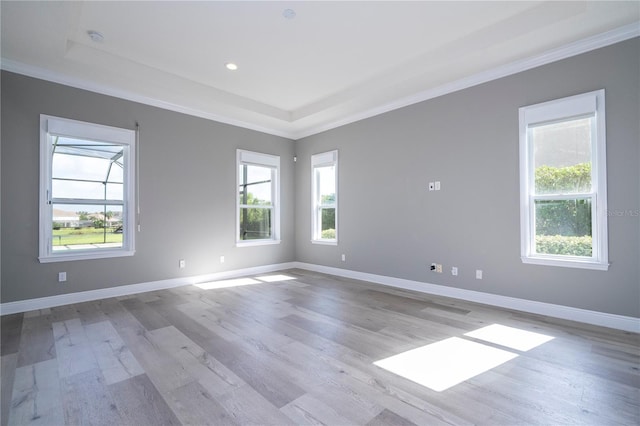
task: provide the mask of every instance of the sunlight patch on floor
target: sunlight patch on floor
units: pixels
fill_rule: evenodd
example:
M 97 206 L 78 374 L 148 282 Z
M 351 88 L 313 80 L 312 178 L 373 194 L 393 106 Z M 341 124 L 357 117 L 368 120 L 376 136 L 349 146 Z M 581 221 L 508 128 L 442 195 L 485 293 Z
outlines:
M 260 281 L 250 278 L 239 278 L 237 279 L 233 279 L 210 282 L 195 284 L 195 286 L 200 288 L 204 290 L 217 289 L 234 287 L 250 285 L 258 284 L 262 284 L 264 281 Z
M 281 274 L 277 274 L 279 275 L 274 275 L 262 276 L 256 277 L 256 279 L 261 281 L 268 282 L 276 282 L 283 281 L 294 280 L 297 278 Z
M 195 286 L 204 290 L 219 289 L 243 286 L 266 283 L 278 282 L 291 280 L 295 280 L 297 278 L 281 274 L 275 274 L 273 275 L 267 275 L 250 278 L 240 278 L 194 284 Z
M 527 351 L 532 349 L 553 339 L 554 337 L 498 324 L 494 324 L 465 334 L 466 336 L 482 340 L 510 348 L 520 351 Z
M 374 362 L 375 365 L 436 391 L 440 392 L 492 369 L 519 356 L 517 353 L 458 337 L 453 337 L 414 349 Z M 555 337 L 497 324 L 493 324 L 464 334 L 465 336 L 499 345 L 509 349 L 525 352 L 545 343 Z
M 440 392 L 500 365 L 518 356 L 513 353 L 456 337 L 453 337 L 408 351 L 376 362 L 374 364 L 389 371 L 436 391 Z

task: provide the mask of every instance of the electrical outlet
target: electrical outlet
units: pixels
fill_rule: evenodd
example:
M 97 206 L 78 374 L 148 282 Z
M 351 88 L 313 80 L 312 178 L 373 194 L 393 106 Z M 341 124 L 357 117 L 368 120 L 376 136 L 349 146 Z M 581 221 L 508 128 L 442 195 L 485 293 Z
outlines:
M 184 269 L 186 266 L 186 261 L 184 259 L 180 259 L 179 262 L 179 267 L 180 269 Z
M 220 256 L 220 263 L 224 263 L 225 261 L 225 256 Z
M 443 269 L 442 264 L 437 264 L 436 267 L 436 272 L 438 273 L 442 273 L 443 271 Z
M 483 271 L 478 269 L 477 271 L 476 269 L 476 279 L 482 279 L 483 277 Z
M 342 254 L 341 256 L 341 260 L 344 262 L 346 262 L 346 254 Z
M 440 181 L 436 181 L 435 184 L 435 189 L 436 191 L 440 191 L 441 187 L 441 183 Z
M 59 272 L 58 277 L 58 282 L 66 282 L 67 280 L 67 273 L 65 272 Z
M 453 276 L 457 276 L 458 274 L 458 268 L 454 266 L 454 267 L 451 268 L 451 273 Z

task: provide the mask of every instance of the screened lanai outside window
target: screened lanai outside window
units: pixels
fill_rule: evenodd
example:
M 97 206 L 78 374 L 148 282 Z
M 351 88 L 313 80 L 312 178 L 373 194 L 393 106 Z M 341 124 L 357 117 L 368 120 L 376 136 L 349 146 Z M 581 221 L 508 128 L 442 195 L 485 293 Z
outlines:
M 237 244 L 242 245 L 247 245 L 278 242 L 279 217 L 278 202 L 278 183 L 279 157 L 270 155 L 238 150 L 238 186 L 237 209 L 238 221 L 237 232 Z
M 40 261 L 64 260 L 131 255 L 133 246 L 130 211 L 133 187 L 130 183 L 131 167 L 131 145 L 135 140 L 135 132 L 52 117 L 43 117 L 42 168 L 41 248 Z

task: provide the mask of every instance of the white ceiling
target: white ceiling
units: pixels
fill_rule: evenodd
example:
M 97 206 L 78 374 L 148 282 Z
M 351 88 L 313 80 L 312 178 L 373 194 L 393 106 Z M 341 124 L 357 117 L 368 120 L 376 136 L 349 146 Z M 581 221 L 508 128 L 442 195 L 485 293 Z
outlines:
M 483 2 L 388 1 L 384 2 L 271 1 L 193 2 L 140 1 L 110 2 L 84 1 L 49 2 L 1 1 L 2 68 L 8 70 L 295 139 L 461 88 L 640 34 L 640 2 L 546 1 Z M 95 29 L 104 35 L 102 43 L 93 42 L 86 32 Z M 235 62 L 240 68 L 233 72 L 224 68 L 227 62 Z M 295 19 L 285 19 L 283 10 L 294 9 Z

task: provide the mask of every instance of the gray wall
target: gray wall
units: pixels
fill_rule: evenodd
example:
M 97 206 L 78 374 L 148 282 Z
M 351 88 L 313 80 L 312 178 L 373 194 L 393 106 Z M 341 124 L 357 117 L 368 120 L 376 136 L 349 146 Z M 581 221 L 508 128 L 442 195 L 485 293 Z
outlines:
M 2 71 L 2 194 L 1 303 L 52 295 L 211 273 L 295 260 L 294 217 L 294 142 L 286 139 L 47 82 Z M 39 114 L 46 114 L 132 129 L 137 121 L 140 125 L 140 196 L 142 231 L 137 234 L 136 253 L 134 257 L 40 264 L 37 259 L 38 245 Z M 282 243 L 278 245 L 235 248 L 235 164 L 237 147 L 281 156 Z M 69 280 L 65 283 L 57 283 L 57 274 L 65 270 Z M 178 259 L 185 259 L 188 265 L 183 271 L 178 268 Z M 221 255 L 225 255 L 225 264 L 218 262 Z
M 414 105 L 297 141 L 296 192 L 296 254 L 300 261 L 490 293 L 623 315 L 640 317 L 640 197 L 640 108 L 640 43 L 638 38 Z M 520 257 L 518 133 L 518 107 L 603 88 L 606 89 L 608 187 L 609 211 L 633 213 L 609 217 L 609 255 L 611 266 L 608 272 L 522 264 Z M 337 247 L 310 244 L 310 155 L 332 149 L 339 149 L 339 243 Z M 443 263 L 445 271 L 442 275 L 429 272 L 430 262 Z M 441 192 L 428 192 L 426 183 L 437 180 L 442 182 Z M 484 280 L 475 280 L 475 268 L 484 270 Z M 451 266 L 459 267 L 459 277 L 450 275 Z M 346 263 L 340 260 L 341 253 L 346 254 Z
M 294 142 L 285 139 L 9 73 L 2 72 L 1 216 L 2 220 L 2 303 L 65 293 L 217 272 L 293 260 L 605 312 L 640 317 L 640 218 L 632 214 L 609 217 L 610 270 L 606 272 L 521 264 L 519 238 L 518 107 L 602 88 L 606 88 L 609 211 L 640 211 L 640 40 L 635 39 L 398 110 Z M 140 165 L 142 225 L 134 257 L 44 264 L 38 263 L 38 122 L 40 113 L 128 128 L 138 121 L 141 127 Z M 235 148 L 241 148 L 282 155 L 282 245 L 235 248 Z M 339 246 L 323 246 L 310 244 L 310 155 L 333 149 L 339 149 Z M 436 275 L 428 270 L 430 262 L 444 263 L 445 273 Z M 442 191 L 427 192 L 427 182 L 441 180 Z M 57 283 L 57 272 L 68 272 L 68 283 Z M 484 270 L 484 280 L 474 279 L 475 269 Z M 448 270 L 457 265 L 461 274 L 453 278 Z M 179 258 L 187 259 L 187 269 L 178 269 Z M 225 255 L 226 263 L 220 265 L 218 256 Z M 297 154 L 295 166 L 290 159 Z

